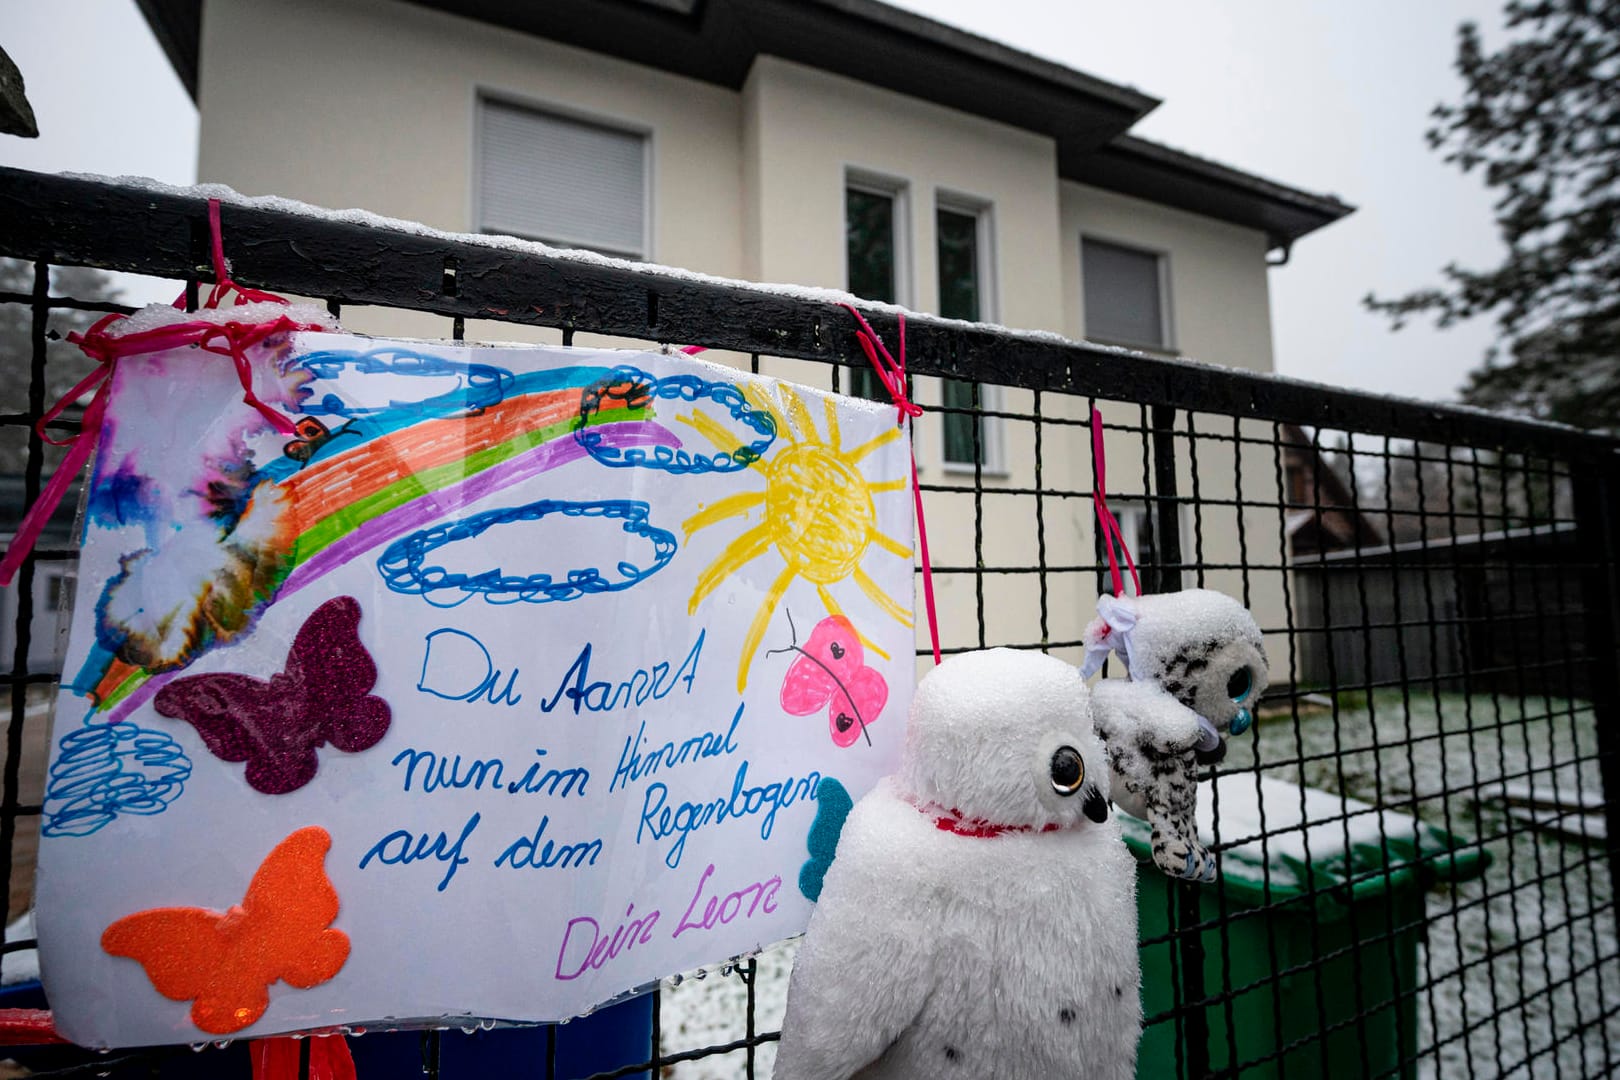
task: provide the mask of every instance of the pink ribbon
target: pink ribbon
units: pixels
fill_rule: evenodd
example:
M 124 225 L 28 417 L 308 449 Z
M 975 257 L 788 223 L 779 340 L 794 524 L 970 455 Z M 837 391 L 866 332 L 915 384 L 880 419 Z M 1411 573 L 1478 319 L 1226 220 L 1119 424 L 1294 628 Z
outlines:
M 87 332 L 68 335 L 99 367 L 65 394 L 34 426 L 41 439 L 70 450 L 23 519 L 0 564 L 0 586 L 9 585 L 96 445 L 105 416 L 112 376 L 119 358 L 195 345 L 203 351 L 231 358 L 244 391 L 243 401 L 261 414 L 276 431 L 290 436 L 296 432 L 293 422 L 258 398 L 252 387 L 252 371 L 246 350 L 273 335 L 296 330 L 325 330 L 320 324 L 300 323 L 283 314 L 270 321 L 213 323 L 196 319 L 125 335 L 110 334 L 109 328 L 127 316 L 115 313 L 98 320 Z M 203 307 L 216 310 L 229 293 L 236 292 L 235 306 L 257 302 L 288 303 L 284 298 L 260 290 L 240 287 L 230 279 L 223 251 L 219 200 L 211 199 L 208 204 L 213 268 L 216 280 Z M 95 393 L 82 416 L 80 431 L 64 441 L 47 434 L 46 426 L 93 389 Z M 174 303 L 175 308 L 184 308 L 184 293 Z
M 1106 459 L 1102 419 L 1099 411 L 1094 406 L 1091 417 L 1091 426 L 1096 480 L 1094 490 L 1094 506 L 1110 570 L 1115 597 L 1122 596 L 1124 592 L 1122 576 L 1115 553 L 1116 542 L 1126 561 L 1137 595 L 1141 595 L 1141 587 L 1136 568 L 1118 522 L 1106 504 Z
M 923 414 L 922 408 L 909 400 L 906 390 L 905 345 L 905 318 L 903 313 L 898 316 L 898 360 L 891 354 L 859 311 L 852 304 L 842 303 L 843 307 L 851 313 L 859 324 L 857 340 L 890 395 L 897 410 L 897 423 L 902 424 Z M 937 615 L 923 504 L 919 486 L 914 450 L 911 456 L 911 474 L 923 577 L 925 602 L 934 659 L 937 666 L 941 661 Z

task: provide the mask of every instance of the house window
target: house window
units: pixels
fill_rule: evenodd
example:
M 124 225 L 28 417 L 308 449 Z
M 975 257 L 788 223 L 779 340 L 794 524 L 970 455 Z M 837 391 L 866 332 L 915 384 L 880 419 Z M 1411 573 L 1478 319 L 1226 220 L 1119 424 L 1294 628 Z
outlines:
M 1127 504 L 1110 504 L 1110 509 L 1120 526 L 1120 537 L 1138 567 L 1157 564 L 1156 539 L 1156 507 L 1150 508 L 1140 503 Z M 1123 553 L 1115 552 L 1123 571 L 1126 561 Z
M 861 299 L 898 304 L 903 277 L 904 191 L 900 185 L 852 178 L 846 185 L 846 288 Z M 850 394 L 872 400 L 889 401 L 890 397 L 874 370 L 867 367 L 850 368 Z
M 990 318 L 990 222 L 988 208 L 941 200 L 936 212 L 936 240 L 940 314 L 944 317 L 976 322 Z M 969 412 L 946 412 L 942 418 L 942 460 L 947 468 L 981 468 L 1000 470 L 999 428 L 992 419 Z M 998 387 L 948 379 L 942 382 L 943 408 L 980 410 L 999 406 Z
M 519 236 L 564 246 L 581 247 L 616 256 L 639 259 L 647 256 L 647 156 L 645 135 L 486 99 L 479 102 L 477 205 L 478 228 L 483 232 Z
M 1109 508 L 1118 522 L 1122 539 L 1139 570 L 1144 589 L 1155 590 L 1161 555 L 1157 548 L 1159 504 L 1156 500 L 1147 503 L 1109 500 Z M 1179 508 L 1177 515 L 1178 533 L 1185 553 L 1190 535 L 1185 508 Z M 1116 552 L 1127 593 L 1136 593 L 1130 582 L 1124 553 Z M 1097 540 L 1097 554 L 1099 566 L 1107 567 L 1107 556 L 1099 533 Z
M 1167 313 L 1164 257 L 1156 253 L 1089 238 L 1082 238 L 1082 269 L 1086 332 L 1088 339 L 1152 349 L 1168 349 L 1170 345 Z
M 46 579 L 45 609 L 49 612 L 59 612 L 71 610 L 73 603 L 76 580 L 73 574 L 49 574 Z
M 982 298 L 986 276 L 981 265 L 985 244 L 981 235 L 982 213 L 940 205 L 936 215 L 940 308 L 940 314 L 945 317 L 977 322 L 982 318 Z

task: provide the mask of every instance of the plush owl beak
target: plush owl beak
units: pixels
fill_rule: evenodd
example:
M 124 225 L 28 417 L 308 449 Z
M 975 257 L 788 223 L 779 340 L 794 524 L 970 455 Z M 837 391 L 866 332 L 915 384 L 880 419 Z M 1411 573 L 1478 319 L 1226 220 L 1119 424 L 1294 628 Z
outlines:
M 1194 745 L 1196 761 L 1203 765 L 1215 764 L 1223 760 L 1226 752 L 1225 743 L 1214 723 L 1200 713 L 1196 717 L 1200 730 L 1199 741 Z
M 1092 821 L 1100 824 L 1107 820 L 1109 807 L 1106 799 L 1097 791 L 1093 789 L 1086 794 L 1082 807 L 1084 813 Z

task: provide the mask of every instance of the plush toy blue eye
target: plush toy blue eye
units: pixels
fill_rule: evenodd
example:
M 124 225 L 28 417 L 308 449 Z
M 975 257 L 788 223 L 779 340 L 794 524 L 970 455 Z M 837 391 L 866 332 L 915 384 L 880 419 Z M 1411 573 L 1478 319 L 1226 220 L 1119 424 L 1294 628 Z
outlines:
M 1249 695 L 1253 686 L 1252 675 L 1248 667 L 1237 669 L 1230 678 L 1227 684 L 1227 694 L 1236 703 L 1242 703 Z

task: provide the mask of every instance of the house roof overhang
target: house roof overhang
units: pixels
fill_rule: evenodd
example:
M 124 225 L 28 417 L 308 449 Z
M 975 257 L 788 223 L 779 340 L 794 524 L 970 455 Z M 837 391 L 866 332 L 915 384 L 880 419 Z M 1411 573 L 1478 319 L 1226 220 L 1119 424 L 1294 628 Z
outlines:
M 1159 99 L 874 0 L 549 0 L 543 5 L 514 0 L 408 0 L 424 6 L 739 90 L 758 56 L 771 55 L 1053 138 L 1062 177 L 1262 230 L 1271 246 L 1288 247 L 1294 240 L 1347 214 L 1353 209 L 1335 198 L 1312 195 L 1125 134 Z M 202 0 L 136 0 L 181 81 L 196 100 Z
M 1355 208 L 1334 196 L 1309 193 L 1135 136 L 1122 135 L 1093 152 L 1068 155 L 1060 143 L 1059 169 L 1064 178 L 1256 229 L 1266 232 L 1269 246 L 1287 248 L 1294 240 L 1353 212 Z
M 136 0 L 136 4 L 173 69 L 194 103 L 198 101 L 200 44 L 201 0 Z

